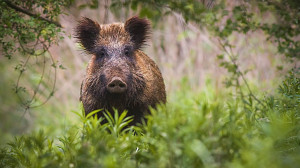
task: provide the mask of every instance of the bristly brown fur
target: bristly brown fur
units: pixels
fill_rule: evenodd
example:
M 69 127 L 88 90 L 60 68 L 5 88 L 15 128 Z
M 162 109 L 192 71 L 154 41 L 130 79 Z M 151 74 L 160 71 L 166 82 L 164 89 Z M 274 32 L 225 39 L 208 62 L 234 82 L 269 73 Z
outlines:
M 79 39 L 78 40 L 83 46 L 85 50 L 86 51 L 90 54 L 93 54 L 94 52 L 93 50 L 96 44 L 99 39 L 100 29 L 100 25 L 96 22 L 88 18 L 84 17 L 79 21 L 79 23 L 75 30 L 75 38 Z
M 86 114 L 98 109 L 103 109 L 113 113 L 113 107 L 120 112 L 127 110 L 129 116 L 134 116 L 132 124 L 140 123 L 146 114 L 149 114 L 149 107 L 154 107 L 159 103 L 166 103 L 166 96 L 165 87 L 161 73 L 156 64 L 146 55 L 140 49 L 145 43 L 149 36 L 150 24 L 146 19 L 142 19 L 133 17 L 127 20 L 125 24 L 121 23 L 117 23 L 101 25 L 87 18 L 80 21 L 76 30 L 77 37 L 79 41 L 92 56 L 87 68 L 86 76 L 82 83 L 80 95 L 80 100 L 82 101 Z M 127 87 L 125 91 L 120 93 L 114 93 L 110 91 L 108 87 L 112 80 L 116 77 L 123 81 Z M 98 117 L 103 117 L 103 111 L 98 113 Z
M 150 24 L 148 20 L 147 19 L 143 19 L 139 18 L 136 16 L 133 17 L 127 20 L 124 26 L 126 31 L 129 32 L 130 36 L 131 36 L 131 40 L 135 43 L 135 48 L 137 49 L 141 49 L 149 37 L 150 31 Z
M 126 43 L 130 43 L 131 38 L 129 33 L 124 29 L 124 24 L 122 23 L 115 23 L 111 24 L 101 25 L 100 36 L 100 38 L 98 42 L 101 45 L 123 45 Z

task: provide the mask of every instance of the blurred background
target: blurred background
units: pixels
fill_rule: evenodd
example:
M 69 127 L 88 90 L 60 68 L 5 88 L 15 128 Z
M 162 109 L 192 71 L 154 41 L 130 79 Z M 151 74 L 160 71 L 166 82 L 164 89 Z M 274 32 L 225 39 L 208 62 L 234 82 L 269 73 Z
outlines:
M 62 27 L 63 32 L 61 34 L 64 38 L 59 41 L 56 45 L 51 45 L 48 55 L 45 59 L 54 59 L 60 66 L 54 76 L 53 64 L 47 62 L 44 69 L 40 67 L 30 69 L 30 65 L 43 64 L 44 62 L 38 58 L 30 60 L 28 69 L 31 73 L 18 79 L 19 74 L 15 69 L 20 62 L 26 62 L 25 58 L 16 56 L 11 59 L 7 59 L 0 52 L 0 72 L 1 76 L 0 83 L 0 99 L 1 103 L 0 112 L 0 125 L 1 143 L 6 142 L 12 135 L 21 134 L 34 130 L 46 128 L 49 136 L 54 136 L 60 134 L 65 128 L 68 123 L 76 121 L 76 117 L 72 111 L 79 111 L 79 97 L 81 81 L 84 77 L 87 64 L 90 58 L 90 55 L 85 54 L 77 43 L 73 36 L 75 27 L 78 21 L 82 17 L 87 17 L 99 22 L 101 24 L 107 24 L 115 22 L 124 22 L 129 18 L 139 14 L 137 11 L 129 10 L 125 8 L 109 8 L 112 2 L 109 0 L 98 1 L 98 7 L 95 9 L 87 5 L 91 1 L 77 0 L 69 8 L 64 9 L 64 13 L 57 18 Z M 175 90 L 183 89 L 181 83 L 185 83 L 184 86 L 188 86 L 194 90 L 200 90 L 208 85 L 217 91 L 226 89 L 224 81 L 227 75 L 227 70 L 219 66 L 220 62 L 217 58 L 218 55 L 223 53 L 222 47 L 216 37 L 209 33 L 209 27 L 205 28 L 191 22 L 187 23 L 181 14 L 174 12 L 158 19 L 152 24 L 152 34 L 147 46 L 143 51 L 157 63 L 163 75 L 167 91 L 167 96 L 175 94 Z M 288 71 L 283 67 L 295 66 L 296 63 L 285 61 L 285 57 L 277 52 L 277 49 L 272 42 L 266 40 L 265 32 L 259 31 L 244 33 L 235 33 L 229 36 L 228 40 L 234 47 L 232 52 L 239 56 L 237 61 L 242 71 L 249 71 L 246 75 L 248 81 L 251 86 L 257 86 L 263 91 L 267 93 L 272 93 L 281 80 L 282 75 Z M 40 78 L 41 72 L 44 72 L 44 83 L 40 85 L 40 89 L 46 94 L 39 93 L 37 97 L 42 100 L 48 100 L 47 96 L 54 89 L 54 95 L 44 104 L 35 108 L 26 109 L 21 105 L 22 98 L 14 92 L 14 88 L 19 79 L 26 87 L 35 86 L 33 83 Z M 226 7 L 230 8 L 240 3 L 237 1 L 228 1 Z M 261 20 L 269 20 L 273 18 L 266 14 Z M 36 93 L 28 88 L 29 96 Z

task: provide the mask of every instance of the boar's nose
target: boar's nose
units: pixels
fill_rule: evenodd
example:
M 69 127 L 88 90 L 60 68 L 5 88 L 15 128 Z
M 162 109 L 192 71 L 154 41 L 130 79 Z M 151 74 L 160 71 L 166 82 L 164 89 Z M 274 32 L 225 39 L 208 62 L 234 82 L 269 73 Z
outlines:
M 110 83 L 108 83 L 107 88 L 110 93 L 121 93 L 125 92 L 127 88 L 127 84 L 119 77 L 113 77 Z

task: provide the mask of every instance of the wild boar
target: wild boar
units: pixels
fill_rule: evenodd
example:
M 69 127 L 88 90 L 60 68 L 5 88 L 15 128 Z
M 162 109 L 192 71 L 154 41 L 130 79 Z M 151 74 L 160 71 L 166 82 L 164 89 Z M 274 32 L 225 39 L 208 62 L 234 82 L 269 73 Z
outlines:
M 91 57 L 87 67 L 86 75 L 81 86 L 80 97 L 86 114 L 98 109 L 104 109 L 98 113 L 99 117 L 103 116 L 103 112 L 106 110 L 113 114 L 114 107 L 119 113 L 128 110 L 127 116 L 134 116 L 132 124 L 140 123 L 146 114 L 149 114 L 149 107 L 154 107 L 159 103 L 166 103 L 166 95 L 165 86 L 161 72 L 155 62 L 151 59 L 141 50 L 149 37 L 150 31 L 150 23 L 147 19 L 143 19 L 136 17 L 132 17 L 124 23 L 100 24 L 88 18 L 82 18 L 79 22 L 75 30 L 75 36 L 82 45 L 84 49 Z

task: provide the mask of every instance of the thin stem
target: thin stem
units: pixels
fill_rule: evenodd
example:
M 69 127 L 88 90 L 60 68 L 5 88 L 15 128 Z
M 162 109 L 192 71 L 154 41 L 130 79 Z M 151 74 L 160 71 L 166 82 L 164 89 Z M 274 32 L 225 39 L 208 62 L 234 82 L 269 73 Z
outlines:
M 34 93 L 30 101 L 29 100 L 30 104 L 31 104 L 36 96 L 37 93 L 40 87 L 42 80 L 43 82 L 44 75 L 46 64 L 46 58 L 44 54 L 43 59 L 44 57 L 43 61 L 43 65 L 41 77 L 37 86 L 35 90 L 34 89 Z
M 225 52 L 226 52 L 229 57 L 231 62 L 236 66 L 236 72 L 237 72 L 239 76 L 241 76 L 242 79 L 245 84 L 250 96 L 252 97 L 260 104 L 264 107 L 266 106 L 255 96 L 250 88 L 248 83 L 245 77 L 244 78 L 244 74 L 240 71 L 238 66 L 235 60 L 233 55 L 233 51 L 231 46 L 229 46 L 230 51 L 227 50 L 225 44 L 219 39 L 218 38 L 219 43 L 222 47 Z M 240 90 L 242 98 L 244 97 L 244 96 L 242 92 L 241 87 Z M 237 78 L 237 85 L 240 86 L 240 85 Z
M 54 69 L 54 77 L 53 86 L 49 95 L 45 101 L 40 104 L 35 106 L 31 106 L 31 108 L 34 108 L 39 107 L 47 103 L 49 100 L 53 95 L 56 85 L 57 71 L 57 67 L 55 66 L 53 66 Z M 55 63 L 54 59 L 51 53 L 49 52 L 50 57 L 52 62 L 52 65 L 56 64 Z

